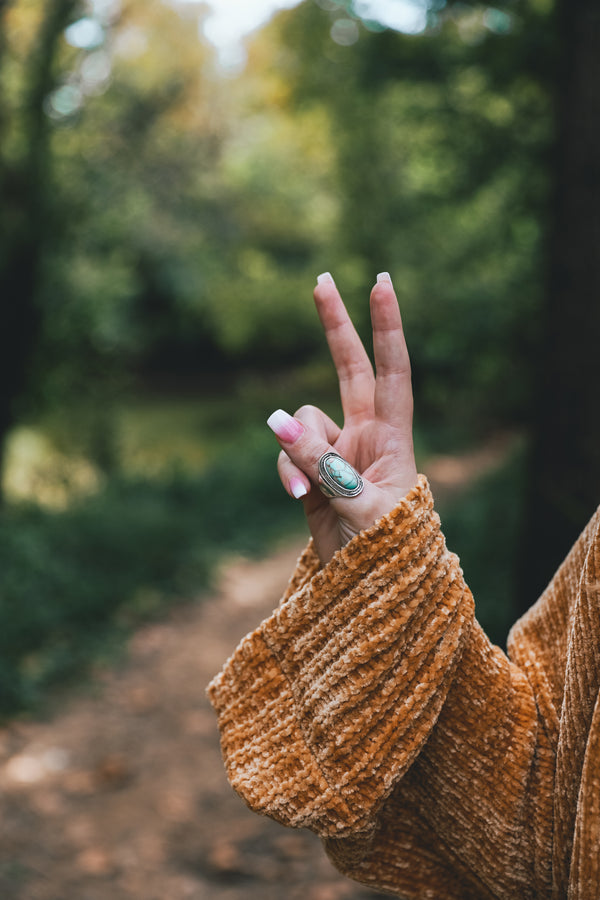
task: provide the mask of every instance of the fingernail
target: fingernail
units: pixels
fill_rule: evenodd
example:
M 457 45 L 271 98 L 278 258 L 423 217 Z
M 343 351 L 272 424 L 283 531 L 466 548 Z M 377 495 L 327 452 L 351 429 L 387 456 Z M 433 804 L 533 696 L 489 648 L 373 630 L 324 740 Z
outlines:
M 334 280 L 332 276 L 329 272 L 321 273 L 317 278 L 317 284 L 328 283 L 335 284 Z
M 299 499 L 302 497 L 307 495 L 308 491 L 302 480 L 296 477 L 291 477 L 289 484 L 289 488 L 294 498 Z
M 280 408 L 272 414 L 267 421 L 267 424 L 279 439 L 287 443 L 294 443 L 304 432 L 304 428 L 302 424 Z
M 391 275 L 387 272 L 382 272 L 377 275 L 377 283 L 384 282 L 392 283 Z

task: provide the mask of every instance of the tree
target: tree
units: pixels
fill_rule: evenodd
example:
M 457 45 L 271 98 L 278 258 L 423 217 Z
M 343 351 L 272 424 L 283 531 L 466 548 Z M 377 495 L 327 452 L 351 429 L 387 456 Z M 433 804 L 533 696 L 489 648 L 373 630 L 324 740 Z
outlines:
M 216 230 L 220 199 L 211 202 L 212 172 L 218 159 L 223 119 L 209 71 L 210 53 L 197 37 L 197 10 L 188 5 L 177 11 L 170 2 L 129 0 L 120 4 L 97 4 L 87 17 L 79 6 L 23 0 L 15 4 L 7 28 L 7 57 L 4 72 L 12 129 L 1 141 L 4 202 L 0 215 L 3 242 L 0 264 L 5 315 L 0 444 L 18 415 L 39 416 L 53 407 L 64 414 L 52 416 L 53 437 L 67 442 L 71 451 L 89 453 L 97 464 L 108 470 L 115 462 L 108 417 L 124 373 L 172 342 L 180 350 L 199 330 L 203 262 L 215 253 L 205 238 Z
M 556 23 L 560 52 L 555 88 L 557 135 L 554 156 L 554 183 L 551 227 L 548 240 L 547 273 L 542 321 L 543 333 L 536 402 L 533 408 L 534 429 L 528 481 L 529 486 L 520 567 L 521 604 L 523 609 L 539 594 L 600 501 L 600 418 L 597 411 L 600 390 L 600 13 L 596 0 L 557 0 Z
M 23 79 L 20 127 L 19 152 L 10 158 L 8 149 L 2 145 L 2 168 L 0 175 L 3 201 L 0 217 L 0 296 L 2 305 L 0 312 L 0 472 L 5 438 L 15 419 L 15 403 L 25 386 L 28 369 L 40 330 L 41 320 L 40 310 L 36 302 L 41 263 L 44 253 L 46 237 L 52 231 L 48 224 L 50 169 L 50 123 L 45 108 L 45 101 L 56 82 L 55 64 L 60 38 L 78 8 L 78 0 L 54 0 L 45 6 Z M 3 24 L 9 6 L 5 3 L 0 9 Z

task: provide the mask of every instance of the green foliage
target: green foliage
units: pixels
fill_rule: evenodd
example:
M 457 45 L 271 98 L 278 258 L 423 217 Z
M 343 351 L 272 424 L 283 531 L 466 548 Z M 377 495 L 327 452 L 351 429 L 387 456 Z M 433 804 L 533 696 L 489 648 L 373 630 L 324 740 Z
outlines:
M 151 479 L 113 478 L 99 493 L 58 512 L 34 506 L 7 507 L 0 516 L 0 715 L 7 716 L 38 702 L 49 686 L 79 673 L 129 626 L 160 612 L 174 599 L 194 597 L 210 586 L 215 563 L 230 551 L 254 555 L 301 522 L 301 511 L 282 490 L 274 466 L 276 452 L 270 435 L 246 434 L 243 453 L 232 449 L 197 478 L 181 471 Z
M 515 574 L 517 543 L 523 513 L 525 468 L 523 448 L 519 448 L 499 469 L 475 482 L 461 495 L 437 504 L 448 548 L 458 554 L 466 580 L 475 598 L 477 618 L 492 641 L 504 647 L 509 630 L 517 617 L 518 603 L 515 588 Z M 530 603 L 538 599 L 532 596 Z
M 551 90 L 554 54 L 551 12 L 533 1 L 495 12 L 478 4 L 433 5 L 429 30 L 413 37 L 361 22 L 352 3 L 304 3 L 275 17 L 249 44 L 249 63 L 239 78 L 218 73 L 211 48 L 196 39 L 197 8 L 176 8 L 162 0 L 128 0 L 119 16 L 97 13 L 100 41 L 80 48 L 62 43 L 45 108 L 51 133 L 49 215 L 44 242 L 44 268 L 35 299 L 42 321 L 36 362 L 29 379 L 29 410 L 77 404 L 84 383 L 108 410 L 121 378 L 206 377 L 207 373 L 281 370 L 287 364 L 318 362 L 324 351 L 309 295 L 317 272 L 332 270 L 368 342 L 368 291 L 378 270 L 391 270 L 401 300 L 414 367 L 417 408 L 424 422 L 476 433 L 501 422 L 522 420 L 529 403 L 540 293 L 540 255 L 548 190 L 548 149 L 552 140 Z M 18 112 L 43 6 L 40 0 L 21 0 L 6 32 L 6 108 Z M 6 166 L 28 141 L 24 118 L 18 115 L 0 142 Z M 353 22 L 355 43 L 342 41 L 334 25 Z
M 0 275 L 28 290 L 17 294 L 35 327 L 20 328 L 34 354 L 27 387 L 13 385 L 22 419 L 44 420 L 64 452 L 88 457 L 106 476 L 104 490 L 60 513 L 16 506 L 1 512 L 0 704 L 5 713 L 31 702 L 55 679 L 74 672 L 115 627 L 208 583 L 213 558 L 229 546 L 252 552 L 299 514 L 273 476 L 271 443 L 225 461 L 202 477 L 126 478 L 119 450 L 118 409 L 138 386 L 227 388 L 238 406 L 240 429 L 249 423 L 259 393 L 268 407 L 295 408 L 304 402 L 331 403 L 332 373 L 310 296 L 317 273 L 332 270 L 366 343 L 369 339 L 368 291 L 378 270 L 391 270 L 400 300 L 413 364 L 417 419 L 428 446 L 437 448 L 525 418 L 539 337 L 540 259 L 544 235 L 553 127 L 551 96 L 555 51 L 551 4 L 534 0 L 493 9 L 476 3 L 434 4 L 427 31 L 408 37 L 360 20 L 351 1 L 304 3 L 280 14 L 249 42 L 249 65 L 239 77 L 218 72 L 211 47 L 197 39 L 198 7 L 145 0 L 126 0 L 117 16 L 104 3 L 93 6 L 99 39 L 81 47 L 55 35 L 45 48 L 53 54 L 40 84 L 33 67 L 49 6 L 41 0 L 17 0 L 1 12 L 0 180 L 7 198 L 0 210 Z M 516 509 L 513 476 L 506 474 L 445 515 L 450 544 L 458 549 L 484 609 L 507 609 L 509 569 L 484 548 L 508 547 Z M 2 297 L 7 347 L 12 340 L 10 315 L 22 306 L 9 303 Z M 504 614 L 482 612 L 495 636 L 505 628 Z M 22 175 L 23 161 L 36 159 L 36 190 Z M 83 15 L 83 5 L 60 0 L 65 17 Z M 19 280 L 35 254 L 35 276 Z M 38 191 L 45 215 L 26 213 L 37 208 Z
M 336 45 L 329 29 L 347 13 L 346 4 L 327 4 L 327 10 L 307 2 L 280 20 L 280 38 L 289 50 L 283 65 L 294 103 L 301 109 L 326 106 L 333 123 L 340 216 L 334 243 L 343 273 L 344 260 L 353 259 L 351 301 L 365 336 L 368 332 L 364 303 L 359 309 L 354 295 L 365 296 L 376 270 L 390 269 L 399 295 L 413 362 L 417 413 L 428 423 L 478 433 L 501 421 L 521 421 L 530 405 L 531 370 L 539 338 L 536 319 L 541 295 L 541 261 L 549 178 L 547 157 L 553 136 L 551 107 L 553 36 L 550 18 L 527 4 L 507 15 L 507 29 L 498 29 L 481 6 L 452 6 L 437 15 L 436 26 L 418 37 L 363 29 L 353 46 Z

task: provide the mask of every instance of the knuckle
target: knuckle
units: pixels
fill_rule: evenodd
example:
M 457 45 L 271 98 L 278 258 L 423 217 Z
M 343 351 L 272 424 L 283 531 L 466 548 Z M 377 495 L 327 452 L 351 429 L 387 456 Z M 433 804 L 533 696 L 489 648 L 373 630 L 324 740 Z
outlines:
M 304 404 L 295 412 L 294 416 L 302 421 L 310 420 L 316 418 L 320 411 L 313 405 L 308 404 Z

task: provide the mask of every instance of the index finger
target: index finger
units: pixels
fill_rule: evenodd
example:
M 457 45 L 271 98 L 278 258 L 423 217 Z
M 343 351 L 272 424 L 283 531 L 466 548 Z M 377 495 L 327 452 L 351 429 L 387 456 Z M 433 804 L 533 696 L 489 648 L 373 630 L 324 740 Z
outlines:
M 411 430 L 413 405 L 410 361 L 405 339 L 399 307 L 389 274 L 381 272 L 371 294 L 371 310 L 375 364 L 376 368 L 375 409 L 376 415 L 390 424 Z
M 359 336 L 356 331 L 340 295 L 330 274 L 326 273 L 318 277 L 318 283 L 313 293 L 317 310 L 338 376 L 342 406 L 345 421 L 354 417 L 373 416 L 375 380 L 370 360 Z

